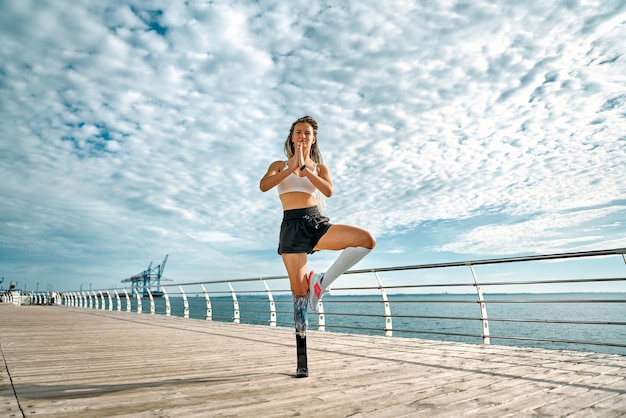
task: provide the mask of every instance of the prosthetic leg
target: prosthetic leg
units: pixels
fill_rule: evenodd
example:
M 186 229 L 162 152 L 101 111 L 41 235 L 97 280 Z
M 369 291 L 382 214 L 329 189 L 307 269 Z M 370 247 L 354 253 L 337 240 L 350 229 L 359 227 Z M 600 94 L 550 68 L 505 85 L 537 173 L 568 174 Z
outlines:
M 306 344 L 306 331 L 308 328 L 308 316 L 307 312 L 308 300 L 308 296 L 304 296 L 298 297 L 294 296 L 294 316 L 296 332 L 297 364 L 297 368 L 295 377 L 301 378 L 302 377 L 308 377 L 307 353 Z
M 306 335 L 296 334 L 297 358 L 297 366 L 296 377 L 299 378 L 304 377 L 308 377 L 307 353 L 306 342 Z

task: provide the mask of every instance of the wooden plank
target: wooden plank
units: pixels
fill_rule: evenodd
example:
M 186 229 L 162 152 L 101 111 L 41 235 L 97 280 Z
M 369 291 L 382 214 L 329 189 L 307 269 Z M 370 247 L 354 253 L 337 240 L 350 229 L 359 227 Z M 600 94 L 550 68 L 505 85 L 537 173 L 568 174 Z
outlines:
M 0 304 L 0 346 L 6 366 L 0 367 L 0 416 L 77 417 L 154 417 L 254 416 L 273 417 L 296 416 L 375 416 L 379 417 L 476 415 L 481 416 L 531 415 L 560 416 L 569 414 L 608 417 L 626 414 L 626 356 L 498 346 L 486 346 L 414 339 L 313 332 L 308 337 L 310 378 L 295 379 L 295 336 L 291 329 L 194 320 L 156 315 L 64 307 L 25 306 L 17 307 Z

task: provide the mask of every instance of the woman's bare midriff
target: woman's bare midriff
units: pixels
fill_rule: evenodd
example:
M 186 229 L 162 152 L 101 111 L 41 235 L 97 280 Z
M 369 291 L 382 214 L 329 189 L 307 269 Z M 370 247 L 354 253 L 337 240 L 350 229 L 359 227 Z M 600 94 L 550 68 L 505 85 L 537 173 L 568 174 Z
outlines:
M 317 201 L 316 196 L 308 193 L 298 192 L 291 192 L 280 195 L 280 199 L 284 210 L 298 209 L 315 206 L 317 205 Z

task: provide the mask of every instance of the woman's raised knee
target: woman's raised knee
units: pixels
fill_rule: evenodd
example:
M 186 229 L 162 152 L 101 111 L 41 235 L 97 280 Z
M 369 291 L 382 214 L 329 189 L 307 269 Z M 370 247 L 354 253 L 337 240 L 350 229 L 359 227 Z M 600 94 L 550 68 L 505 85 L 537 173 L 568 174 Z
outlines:
M 368 249 L 373 250 L 376 245 L 376 240 L 374 236 L 370 233 L 366 231 L 366 233 L 363 240 L 363 244 L 362 246 Z

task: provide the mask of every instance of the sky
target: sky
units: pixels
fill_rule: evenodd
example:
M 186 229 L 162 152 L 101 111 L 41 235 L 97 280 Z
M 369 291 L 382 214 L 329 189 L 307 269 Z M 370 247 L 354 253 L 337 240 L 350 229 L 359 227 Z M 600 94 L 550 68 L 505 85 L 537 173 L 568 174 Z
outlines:
M 354 268 L 360 269 L 620 248 L 626 248 L 626 4 L 622 0 L 514 1 L 323 1 L 237 0 L 195 1 L 1 0 L 0 11 L 0 276 L 26 290 L 108 289 L 169 255 L 164 275 L 175 283 L 285 275 L 284 265 L 276 252 L 282 210 L 275 188 L 262 194 L 258 184 L 271 162 L 285 158 L 282 147 L 293 121 L 306 114 L 319 122 L 318 143 L 336 189 L 326 204 L 331 222 L 360 226 L 377 237 L 377 248 Z M 619 258 L 589 268 L 592 276 L 624 275 L 625 263 Z M 323 251 L 310 257 L 310 267 L 323 272 L 338 254 Z

